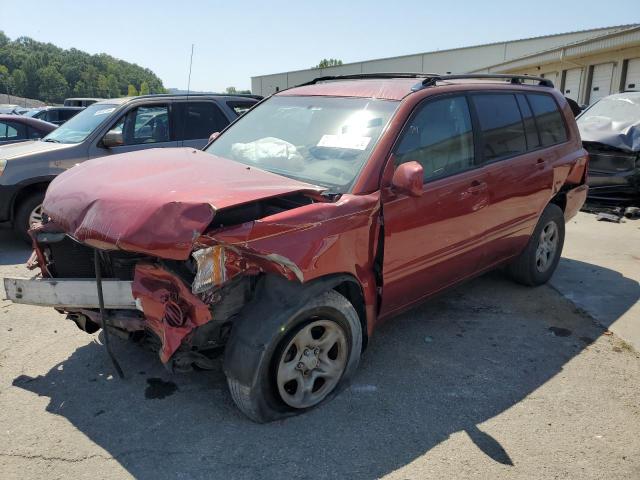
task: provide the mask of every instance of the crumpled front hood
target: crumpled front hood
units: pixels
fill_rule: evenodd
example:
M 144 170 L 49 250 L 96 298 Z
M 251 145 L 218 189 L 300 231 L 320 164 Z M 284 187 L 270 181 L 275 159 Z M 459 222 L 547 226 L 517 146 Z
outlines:
M 44 201 L 44 210 L 54 222 L 78 240 L 99 248 L 128 250 L 168 259 L 186 259 L 191 252 L 193 240 L 203 233 L 212 220 L 217 210 L 271 197 L 299 192 L 321 192 L 323 188 L 284 177 L 190 148 L 174 149 L 154 149 L 100 158 L 82 163 L 59 175 L 50 185 Z

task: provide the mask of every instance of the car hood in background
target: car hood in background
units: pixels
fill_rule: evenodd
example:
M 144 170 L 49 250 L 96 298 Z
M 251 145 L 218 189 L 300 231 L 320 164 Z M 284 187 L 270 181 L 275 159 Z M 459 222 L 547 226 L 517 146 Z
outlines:
M 321 192 L 323 188 L 278 175 L 190 148 L 174 149 L 153 149 L 100 158 L 79 164 L 60 175 L 50 184 L 44 203 L 44 210 L 55 223 L 76 239 L 98 248 L 119 249 L 172 259 L 186 259 L 190 255 L 193 242 L 210 224 L 217 210 L 267 198 L 301 192 Z
M 36 155 L 47 152 L 62 150 L 75 147 L 78 144 L 68 144 L 31 140 L 29 141 L 24 141 L 19 143 L 0 146 L 0 159 L 7 160 L 18 159 L 27 156 Z

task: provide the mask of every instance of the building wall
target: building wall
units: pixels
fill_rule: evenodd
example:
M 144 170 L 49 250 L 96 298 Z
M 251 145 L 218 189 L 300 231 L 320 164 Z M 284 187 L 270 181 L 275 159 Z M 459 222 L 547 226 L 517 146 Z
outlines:
M 322 76 L 367 73 L 396 72 L 411 72 L 464 73 L 474 71 L 527 55 L 540 52 L 619 30 L 625 27 L 611 27 L 570 33 L 484 45 L 432 52 L 352 63 L 323 69 L 309 69 L 252 77 L 252 94 L 269 95 L 276 91 L 301 84 Z

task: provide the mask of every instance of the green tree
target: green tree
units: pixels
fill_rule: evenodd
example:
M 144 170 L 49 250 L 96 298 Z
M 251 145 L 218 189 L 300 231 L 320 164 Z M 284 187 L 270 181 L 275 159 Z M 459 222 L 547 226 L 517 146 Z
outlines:
M 0 91 L 8 94 L 12 94 L 11 81 L 11 77 L 9 74 L 9 68 L 4 65 L 0 64 Z
M 338 59 L 328 58 L 330 59 L 323 58 L 319 63 L 319 64 L 312 68 L 325 68 L 342 65 L 343 64 L 342 60 Z
M 231 86 L 226 88 L 226 93 L 229 94 L 235 94 L 237 93 L 237 89 L 235 87 Z
M 138 91 L 136 89 L 134 85 L 130 84 L 129 83 L 128 88 L 127 96 L 136 96 L 138 95 Z
M 50 102 L 60 102 L 64 100 L 68 90 L 68 85 L 65 78 L 62 75 L 54 66 L 48 66 L 38 70 L 38 77 L 40 85 L 39 90 L 40 98 L 45 101 Z
M 26 74 L 20 69 L 14 69 L 11 75 L 11 82 L 13 89 L 13 94 L 19 96 L 25 96 L 26 87 L 27 85 L 27 81 Z
M 120 96 L 120 91 L 117 78 L 114 74 L 109 74 L 107 78 L 108 90 L 108 98 L 116 98 Z
M 148 83 L 145 81 L 143 81 L 140 86 L 140 95 L 149 95 L 150 93 L 150 91 Z

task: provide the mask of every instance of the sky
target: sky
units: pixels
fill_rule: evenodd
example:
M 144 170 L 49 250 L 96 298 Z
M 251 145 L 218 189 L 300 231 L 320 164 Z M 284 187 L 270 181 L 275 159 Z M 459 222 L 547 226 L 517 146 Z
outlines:
M 13 0 L 0 0 L 0 30 L 13 39 L 26 36 L 65 48 L 72 47 L 92 53 L 105 53 L 151 69 L 160 77 L 167 88 L 187 88 L 190 50 L 194 43 L 191 90 L 221 91 L 230 86 L 249 90 L 251 76 L 310 68 L 324 58 L 339 58 L 345 63 L 370 59 L 431 51 L 601 27 L 640 22 L 638 0 L 619 0 L 603 3 L 592 0 L 534 1 L 449 1 L 445 2 L 336 0 L 296 1 L 267 0 L 263 1 L 152 1 L 30 0 L 24 3 Z

